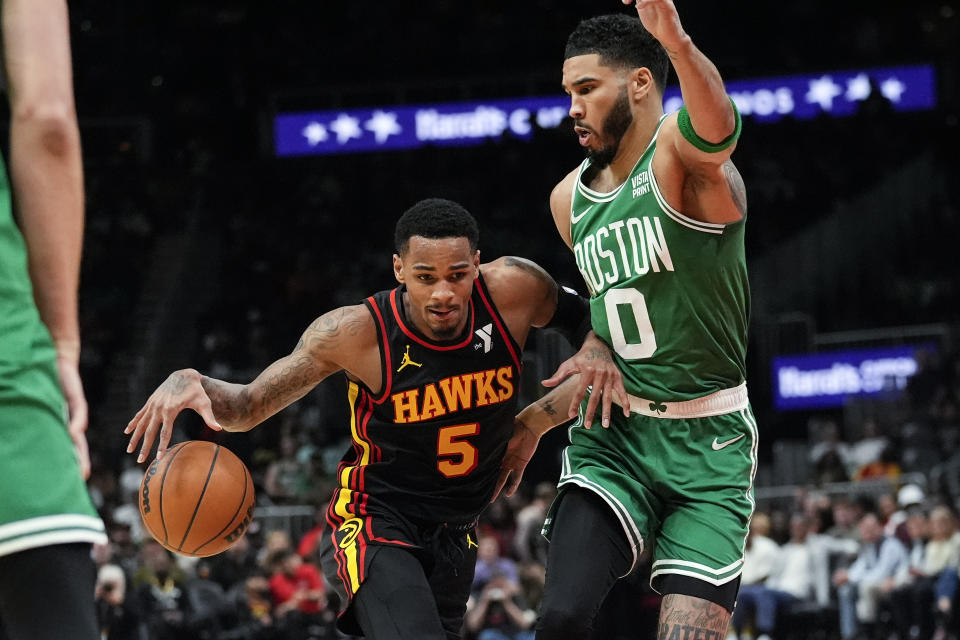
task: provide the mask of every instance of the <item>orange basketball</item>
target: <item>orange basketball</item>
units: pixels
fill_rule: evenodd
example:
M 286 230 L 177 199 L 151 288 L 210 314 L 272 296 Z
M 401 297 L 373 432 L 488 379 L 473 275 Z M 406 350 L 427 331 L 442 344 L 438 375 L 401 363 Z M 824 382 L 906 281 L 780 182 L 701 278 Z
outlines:
M 177 444 L 148 467 L 141 483 L 139 502 L 140 511 L 147 530 L 164 547 L 182 555 L 200 557 L 214 555 L 227 549 L 243 535 L 252 520 L 254 508 L 254 488 L 250 473 L 241 460 L 229 450 L 212 442 L 195 440 Z

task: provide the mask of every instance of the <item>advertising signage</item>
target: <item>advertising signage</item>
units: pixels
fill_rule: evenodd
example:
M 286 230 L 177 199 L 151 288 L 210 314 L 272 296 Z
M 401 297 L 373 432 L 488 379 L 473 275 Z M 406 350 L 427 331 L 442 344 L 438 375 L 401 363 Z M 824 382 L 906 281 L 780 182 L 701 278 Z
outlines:
M 283 157 L 413 149 L 429 145 L 448 146 L 471 145 L 508 136 L 523 140 L 531 139 L 536 129 L 555 129 L 565 120 L 569 106 L 569 98 L 563 94 L 546 97 L 528 97 L 466 102 L 385 106 L 277 114 L 274 120 L 275 155 Z M 931 110 L 936 104 L 935 75 L 932 66 L 921 65 L 820 73 L 727 82 L 727 90 L 743 115 L 759 122 L 771 122 L 786 117 L 809 119 L 822 114 L 839 117 L 853 115 L 863 101 L 876 91 L 889 101 L 895 111 Z M 664 106 L 668 113 L 679 109 L 682 103 L 679 87 L 671 86 L 665 91 Z
M 773 358 L 772 367 L 774 398 L 774 407 L 779 410 L 813 409 L 842 407 L 848 398 L 901 392 L 905 389 L 908 378 L 918 371 L 916 355 L 919 350 L 931 350 L 931 345 L 919 346 L 903 346 L 849 350 L 811 354 L 778 356 Z

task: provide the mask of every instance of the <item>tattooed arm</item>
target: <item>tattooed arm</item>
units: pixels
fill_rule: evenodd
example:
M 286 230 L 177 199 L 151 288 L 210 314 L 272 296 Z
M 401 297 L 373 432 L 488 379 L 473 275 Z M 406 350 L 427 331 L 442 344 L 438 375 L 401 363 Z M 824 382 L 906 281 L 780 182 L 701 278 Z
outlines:
M 174 421 L 181 411 L 188 408 L 195 410 L 213 430 L 247 431 L 302 397 L 328 376 L 338 371 L 347 370 L 365 381 L 379 381 L 379 370 L 372 372 L 371 363 L 379 364 L 375 331 L 370 314 L 362 304 L 337 309 L 321 316 L 308 327 L 292 352 L 268 366 L 254 381 L 245 385 L 226 382 L 205 376 L 193 369 L 180 370 L 171 374 L 150 397 L 126 427 L 125 433 L 131 434 L 127 452 L 133 452 L 142 439 L 138 462 L 145 460 L 159 432 L 157 456 L 162 456 L 170 441 Z
M 602 402 L 601 424 L 607 428 L 609 424 L 611 407 L 614 397 L 621 406 L 625 416 L 629 416 L 629 400 L 610 352 L 606 345 L 591 332 L 580 351 L 562 364 L 552 378 L 543 381 L 543 385 L 554 387 L 549 393 L 526 407 L 515 417 L 514 432 L 502 461 L 499 479 L 493 496 L 494 500 L 506 486 L 506 496 L 512 496 L 519 486 L 525 468 L 535 452 L 540 440 L 545 433 L 577 416 L 580 405 L 589 385 L 593 388 L 584 413 L 584 427 L 590 429 L 598 404 Z

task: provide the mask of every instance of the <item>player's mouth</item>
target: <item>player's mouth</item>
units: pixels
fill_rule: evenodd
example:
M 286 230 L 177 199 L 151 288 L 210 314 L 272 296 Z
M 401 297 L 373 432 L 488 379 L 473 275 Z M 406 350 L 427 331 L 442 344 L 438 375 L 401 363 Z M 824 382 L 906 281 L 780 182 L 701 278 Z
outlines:
M 430 315 L 436 319 L 441 320 L 448 320 L 456 316 L 458 308 L 428 308 L 427 310 Z
M 581 146 L 588 146 L 594 136 L 594 134 L 592 130 L 586 127 L 580 126 L 575 126 L 574 129 L 575 132 L 578 137 L 578 141 Z

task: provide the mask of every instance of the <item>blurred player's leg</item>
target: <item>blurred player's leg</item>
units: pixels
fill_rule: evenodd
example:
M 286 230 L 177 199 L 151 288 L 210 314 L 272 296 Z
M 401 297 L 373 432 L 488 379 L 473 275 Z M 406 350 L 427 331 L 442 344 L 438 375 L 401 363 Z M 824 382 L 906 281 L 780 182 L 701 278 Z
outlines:
M 95 610 L 94 593 L 96 574 L 90 554 L 91 546 L 88 542 L 40 547 L 0 557 L 0 624 L 9 640 L 100 640 Z

